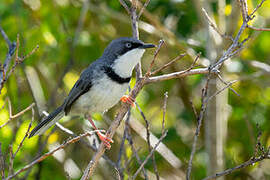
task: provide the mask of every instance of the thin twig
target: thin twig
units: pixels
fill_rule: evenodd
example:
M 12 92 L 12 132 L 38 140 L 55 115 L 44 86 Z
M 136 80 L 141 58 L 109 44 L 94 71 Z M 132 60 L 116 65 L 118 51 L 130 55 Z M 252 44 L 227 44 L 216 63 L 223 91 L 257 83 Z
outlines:
M 247 0 L 238 0 L 238 4 L 239 3 L 242 15 L 243 21 L 247 21 L 248 19 L 248 13 Z
M 227 84 L 227 85 L 218 91 L 216 92 L 212 95 L 207 98 L 207 101 L 209 101 L 214 97 L 221 93 L 222 92 L 226 89 L 230 87 L 233 83 L 237 82 L 239 80 L 235 80 L 233 81 L 232 81 L 228 83 Z
M 167 107 L 168 93 L 169 92 L 165 92 L 164 95 L 163 110 L 162 125 L 162 134 L 164 134 L 165 128 L 165 118 Z
M 131 136 L 130 129 L 129 131 L 129 137 L 128 135 L 127 139 L 131 147 L 132 151 L 135 156 L 138 163 L 140 166 L 142 163 L 142 162 L 137 152 L 140 151 L 135 149 L 133 141 Z M 142 170 L 145 178 L 145 180 L 148 180 L 148 178 L 145 168 L 143 166 Z
M 197 142 L 201 127 L 203 118 L 207 107 L 207 101 L 206 101 L 208 90 L 208 86 L 210 79 L 210 74 L 208 74 L 207 80 L 205 86 L 202 91 L 202 104 L 199 117 L 198 116 L 198 121 L 196 131 L 194 137 L 192 146 L 192 150 L 190 156 L 188 164 L 188 167 L 186 175 L 186 179 L 189 180 L 190 178 L 192 168 L 192 164 L 193 158 L 195 154 L 196 150 Z
M 14 178 L 16 176 L 22 172 L 33 166 L 38 163 L 42 161 L 53 154 L 57 151 L 65 148 L 67 145 L 72 144 L 78 141 L 82 138 L 87 136 L 91 136 L 93 134 L 97 132 L 95 131 L 90 131 L 92 132 L 87 132 L 78 136 L 74 138 L 70 139 L 62 144 L 58 146 L 52 150 L 46 153 L 40 157 L 28 164 L 19 170 L 17 171 L 12 175 L 7 177 L 7 180 Z
M 139 105 L 137 103 L 136 105 L 137 107 L 140 112 L 140 113 L 142 117 L 145 122 L 146 126 L 146 138 L 148 146 L 148 149 L 149 153 L 151 152 L 152 148 L 151 149 L 150 134 L 150 126 L 149 122 L 146 118 L 146 117 L 143 112 Z M 154 154 L 153 152 L 152 158 L 151 156 L 152 160 L 153 166 L 156 177 L 157 180 L 159 180 L 159 176 L 156 163 Z
M 270 31 L 270 28 L 260 28 L 248 25 L 247 27 L 254 30 L 259 31 Z
M 6 125 L 12 120 L 20 116 L 32 108 L 35 104 L 36 103 L 33 103 L 26 108 L 20 112 L 14 115 L 12 115 L 12 113 L 11 108 L 9 108 L 10 117 L 9 118 L 7 122 L 0 126 L 0 129 Z M 11 107 L 11 104 L 9 102 L 9 106 Z
M 128 14 L 132 13 L 131 12 L 130 9 L 124 0 L 119 0 L 120 4 L 124 7 Z
M 157 56 L 160 51 L 161 48 L 164 43 L 164 40 L 160 40 L 159 43 L 159 44 L 155 51 L 154 56 L 151 62 L 146 74 L 144 75 L 147 77 L 149 77 L 151 75 L 151 71 L 152 69 Z
M 7 35 L 1 26 L 0 27 L 0 32 L 2 36 L 6 42 L 9 48 L 10 46 L 11 48 L 12 43 L 9 39 Z
M 155 151 L 156 149 L 164 138 L 166 137 L 168 130 L 166 130 L 162 135 L 157 143 L 153 148 L 146 158 L 141 165 L 137 170 L 133 176 L 132 179 L 135 179 L 136 178 L 138 174 L 142 169 L 148 161 L 152 155 Z
M 1 145 L 2 145 L 0 141 L 0 170 L 0 171 L 2 179 L 3 180 L 5 179 L 5 163 L 4 158 L 2 152 L 2 146 Z
M 179 55 L 175 58 L 166 64 L 162 66 L 156 70 L 150 73 L 150 76 L 155 74 L 158 73 L 171 65 L 178 60 L 183 58 L 186 54 L 186 53 L 182 54 Z
M 16 156 L 19 151 L 22 147 L 25 139 L 29 136 L 29 132 L 31 128 L 32 124 L 34 120 L 34 109 L 32 106 L 32 117 L 30 122 L 28 126 L 28 128 L 24 136 L 16 150 L 14 154 L 13 151 L 13 149 L 11 145 L 10 152 L 10 157 L 9 166 L 10 164 L 9 169 L 9 175 L 12 175 L 13 173 L 13 163 Z
M 226 175 L 230 174 L 235 171 L 246 167 L 252 165 L 265 159 L 270 159 L 270 154 L 267 154 L 260 156 L 249 160 L 235 167 L 227 169 L 227 170 L 217 173 L 216 173 L 213 175 L 207 177 L 202 180 L 205 180 L 216 179 L 216 178 Z
M 139 19 L 143 13 L 145 9 L 148 5 L 150 2 L 150 0 L 146 0 L 146 1 L 138 14 L 137 19 L 138 21 Z
M 35 118 L 34 113 L 34 109 L 32 106 L 32 118 L 30 122 L 27 130 L 24 137 L 23 138 L 18 147 L 14 154 L 14 159 L 21 148 L 25 139 L 29 136 L 29 132 L 32 126 L 33 120 L 34 122 L 34 116 Z
M 262 0 L 256 7 L 249 16 L 251 17 L 249 18 L 253 18 L 253 17 L 255 13 L 263 4 L 266 0 Z
M 223 38 L 233 40 L 232 37 L 225 34 L 221 33 L 216 24 L 216 23 L 213 22 L 215 21 L 212 21 L 206 10 L 203 8 L 202 7 L 202 11 L 206 18 L 209 25 Z
M 217 76 L 221 82 L 225 84 L 226 85 L 228 85 L 228 83 L 224 80 L 223 79 L 219 73 L 218 72 Z M 229 89 L 239 97 L 240 97 L 240 94 L 235 91 L 232 87 L 229 87 Z

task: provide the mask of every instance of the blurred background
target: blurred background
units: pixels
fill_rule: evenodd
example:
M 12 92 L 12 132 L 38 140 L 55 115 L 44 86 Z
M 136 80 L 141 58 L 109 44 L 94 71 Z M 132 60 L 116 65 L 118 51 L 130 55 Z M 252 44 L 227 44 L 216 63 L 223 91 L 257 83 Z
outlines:
M 108 43 L 117 37 L 132 36 L 132 30 L 129 16 L 118 1 L 104 0 L 48 0 L 0 0 L 0 24 L 12 41 L 16 41 L 17 34 L 20 34 L 20 44 L 19 55 L 25 55 L 38 45 L 40 49 L 15 69 L 2 90 L 0 97 L 0 126 L 9 120 L 7 97 L 10 101 L 14 115 L 24 109 L 33 102 L 37 103 L 33 126 L 38 123 L 43 111 L 51 111 L 61 104 L 83 69 L 100 56 Z M 192 179 L 201 179 L 206 176 L 237 165 L 253 157 L 258 132 L 257 123 L 262 132 L 261 140 L 263 145 L 270 147 L 270 33 L 246 29 L 241 38 L 251 37 L 240 54 L 225 62 L 222 71 L 224 81 L 240 80 L 232 86 L 239 96 L 227 89 L 211 100 L 206 113 L 193 163 Z M 202 68 L 215 61 L 230 44 L 230 40 L 223 39 L 209 27 L 201 8 L 205 8 L 211 18 L 215 20 L 221 32 L 234 36 L 241 26 L 242 20 L 240 9 L 236 0 L 151 0 L 139 22 L 140 39 L 146 42 L 157 44 L 161 38 L 166 42 L 158 55 L 154 70 L 181 54 L 186 53 L 185 57 L 163 71 L 159 75 L 183 70 L 189 67 L 198 53 L 202 53 L 198 63 Z M 143 88 L 136 100 L 149 122 L 153 140 L 161 135 L 164 93 L 168 91 L 168 101 L 165 125 L 169 135 L 162 141 L 162 147 L 155 153 L 157 168 L 163 179 L 183 179 L 186 171 L 197 121 L 192 109 L 191 100 L 198 112 L 201 104 L 201 92 L 206 80 L 204 75 L 194 75 L 184 78 L 171 80 L 150 84 Z M 92 156 L 94 152 L 82 143 L 75 143 L 58 152 L 27 171 L 19 175 L 19 179 L 79 179 Z M 70 136 L 58 128 L 51 128 L 43 136 L 26 139 L 14 162 L 14 170 L 20 169 L 37 157 L 60 144 Z M 32 115 L 30 110 L 0 129 L 0 140 L 5 160 L 8 165 L 9 144 L 16 150 L 27 130 Z M 142 161 L 149 153 L 145 137 L 145 123 L 137 108 L 132 108 L 130 124 L 134 144 Z M 270 179 L 270 164 L 268 159 L 259 163 L 228 175 L 223 179 Z M 65 117 L 59 122 L 65 127 L 78 134 L 91 130 L 90 124 L 81 117 Z M 256 14 L 251 24 L 256 27 L 270 27 L 270 2 L 266 1 Z M 117 172 L 107 161 L 101 160 L 92 179 L 117 179 Z M 120 104 L 103 114 L 93 114 L 97 126 L 102 129 L 108 128 Z M 106 154 L 113 162 L 117 161 L 124 128 L 123 121 L 114 139 L 115 142 Z M 139 166 L 126 141 L 124 152 L 126 160 L 131 158 L 123 177 L 128 180 L 128 174 L 134 174 Z M 142 71 L 146 71 L 153 57 L 154 50 L 148 50 L 142 60 Z M 225 86 L 217 79 L 212 79 L 210 85 L 210 95 Z M 4 39 L 0 37 L 0 61 L 4 60 L 8 49 Z M 152 161 L 150 159 L 145 167 L 150 179 L 155 179 Z M 247 0 L 250 13 L 260 1 L 256 0 Z M 84 140 L 90 143 L 98 143 L 93 136 Z M 124 157 L 120 162 L 123 166 L 126 161 Z M 131 87 L 136 82 L 133 77 Z M 137 179 L 144 179 L 141 174 Z

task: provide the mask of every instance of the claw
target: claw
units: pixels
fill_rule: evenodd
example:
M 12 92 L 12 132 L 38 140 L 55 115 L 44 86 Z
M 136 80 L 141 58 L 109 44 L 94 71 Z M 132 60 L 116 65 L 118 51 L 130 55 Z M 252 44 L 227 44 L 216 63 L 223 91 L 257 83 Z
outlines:
M 132 98 L 132 97 L 128 95 L 123 95 L 125 96 L 122 96 L 120 100 L 125 103 L 129 104 L 133 107 L 136 107 L 135 103 L 135 99 Z
M 109 143 L 113 143 L 113 140 L 100 132 L 101 131 L 97 131 L 97 134 L 99 138 L 104 144 L 106 147 L 106 149 L 110 149 L 111 148 L 111 144 Z

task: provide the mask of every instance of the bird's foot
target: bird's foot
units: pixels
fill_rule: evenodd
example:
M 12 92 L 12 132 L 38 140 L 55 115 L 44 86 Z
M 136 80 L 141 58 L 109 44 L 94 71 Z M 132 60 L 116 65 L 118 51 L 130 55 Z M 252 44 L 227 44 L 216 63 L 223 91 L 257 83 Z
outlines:
M 128 95 L 123 95 L 125 96 L 122 96 L 120 100 L 125 103 L 129 104 L 133 107 L 136 107 L 135 103 L 135 99 Z
M 107 136 L 101 133 L 101 131 L 97 131 L 97 134 L 99 138 L 104 144 L 106 148 L 106 149 L 110 149 L 111 148 L 111 144 L 109 143 L 113 143 L 113 140 Z

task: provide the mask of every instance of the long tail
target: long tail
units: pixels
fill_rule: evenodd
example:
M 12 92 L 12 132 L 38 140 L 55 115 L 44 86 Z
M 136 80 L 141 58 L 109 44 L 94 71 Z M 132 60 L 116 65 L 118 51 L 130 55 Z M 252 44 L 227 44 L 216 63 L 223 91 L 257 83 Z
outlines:
M 43 133 L 49 128 L 53 125 L 64 116 L 65 113 L 64 112 L 62 106 L 59 107 L 53 112 L 48 115 L 50 116 L 48 116 L 33 129 L 30 134 L 29 137 L 30 139 L 33 136 L 42 134 Z

